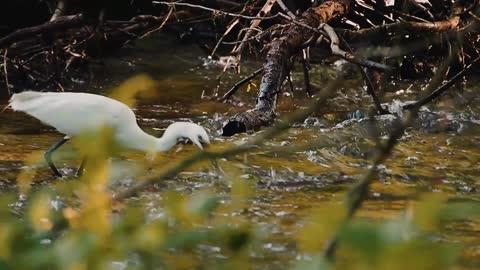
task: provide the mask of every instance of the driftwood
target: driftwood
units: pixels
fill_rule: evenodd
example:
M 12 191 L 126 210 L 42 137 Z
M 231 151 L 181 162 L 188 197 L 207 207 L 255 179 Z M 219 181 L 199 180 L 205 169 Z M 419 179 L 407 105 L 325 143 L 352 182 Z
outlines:
M 218 101 L 223 102 L 227 100 L 233 95 L 234 95 L 237 90 L 238 92 L 238 89 L 249 82 L 254 78 L 260 73 L 263 71 L 263 68 L 261 68 L 257 70 L 250 75 L 245 78 L 237 83 L 226 93 L 220 98 L 219 97 Z
M 319 28 L 321 24 L 326 23 L 334 18 L 345 14 L 348 9 L 350 2 L 349 0 L 339 0 L 335 1 L 327 1 L 317 7 L 311 8 L 304 12 L 297 23 L 293 22 L 286 26 L 283 31 L 284 35 L 273 39 L 269 46 L 264 66 L 264 73 L 261 81 L 259 94 L 256 101 L 256 105 L 254 109 L 236 115 L 230 118 L 223 128 L 223 136 L 229 136 L 238 133 L 257 130 L 264 126 L 270 125 L 275 120 L 275 101 L 280 88 L 288 73 L 287 66 L 290 57 L 300 51 L 304 43 L 308 42 L 310 38 L 317 33 L 312 30 Z
M 275 118 L 276 101 L 283 85 L 289 85 L 293 89 L 290 75 L 295 62 L 299 61 L 303 70 L 304 90 L 312 97 L 309 51 L 320 50 L 324 58 L 333 56 L 358 65 L 367 86 L 367 93 L 372 96 L 378 114 L 385 112 L 381 106 L 382 93 L 390 76 L 413 79 L 417 76 L 430 76 L 421 66 L 433 67 L 437 63 L 431 59 L 441 59 L 452 45 L 462 47 L 449 73 L 449 78 L 467 66 L 480 54 L 479 17 L 479 0 L 467 1 L 435 0 L 446 5 L 435 7 L 418 5 L 417 1 L 395 1 L 394 6 L 382 0 L 324 0 L 320 1 L 300 0 L 271 0 L 241 1 L 217 0 L 197 1 L 103 0 L 93 1 L 62 0 L 50 2 L 50 12 L 42 15 L 41 21 L 30 22 L 17 28 L 15 23 L 0 23 L 0 60 L 1 86 L 6 85 L 7 91 L 1 91 L 0 96 L 26 87 L 39 88 L 58 86 L 58 90 L 63 90 L 62 84 L 70 82 L 68 78 L 81 76 L 87 63 L 102 63 L 102 56 L 132 40 L 145 37 L 165 27 L 185 40 L 196 42 L 214 58 L 219 59 L 222 53 L 231 60 L 224 70 L 233 65 L 238 72 L 242 53 L 249 51 L 266 52 L 263 67 L 235 85 L 219 99 L 216 87 L 212 98 L 222 102 L 226 101 L 243 85 L 262 72 L 260 88 L 254 109 L 233 116 L 223 127 L 223 135 L 232 135 L 239 132 L 254 131 L 272 123 Z M 404 41 L 414 43 L 412 47 L 405 46 Z M 76 70 L 81 71 L 73 76 L 67 76 Z M 193 34 L 197 26 L 201 35 Z M 401 2 L 408 6 L 402 8 Z
M 341 32 L 344 38 L 352 42 L 360 41 L 367 39 L 373 39 L 383 37 L 388 35 L 391 33 L 427 33 L 442 32 L 455 29 L 458 25 L 460 21 L 460 16 L 462 9 L 461 7 L 457 7 L 455 11 L 455 15 L 448 20 L 433 22 L 401 22 L 389 24 L 382 25 L 364 29 L 355 31 L 351 30 L 345 30 Z
M 442 95 L 460 79 L 467 73 L 471 71 L 475 65 L 480 59 L 480 57 L 475 58 L 470 64 L 461 71 L 456 74 L 449 80 L 433 91 L 428 95 L 413 103 L 405 105 L 403 108 L 404 109 L 410 110 L 415 109 L 419 109 L 420 107 L 425 105 L 435 99 L 436 99 Z
M 243 132 L 258 131 L 261 127 L 270 125 L 275 119 L 275 110 L 277 95 L 281 90 L 281 86 L 290 72 L 290 59 L 300 52 L 304 47 L 318 45 L 317 38 L 323 41 L 327 40 L 330 44 L 331 55 L 339 57 L 363 67 L 367 67 L 368 71 L 362 70 L 362 74 L 367 83 L 368 92 L 373 98 L 378 113 L 386 112 L 380 105 L 381 101 L 376 90 L 380 88 L 379 84 L 381 73 L 387 71 L 391 72 L 392 68 L 386 65 L 372 61 L 362 57 L 355 56 L 350 52 L 343 51 L 340 47 L 339 38 L 335 30 L 327 24 L 331 19 L 345 16 L 351 3 L 347 0 L 331 0 L 324 2 L 319 6 L 308 9 L 298 19 L 292 18 L 290 23 L 281 28 L 280 35 L 273 34 L 273 39 L 268 45 L 268 50 L 263 68 L 264 72 L 256 102 L 255 108 L 233 116 L 223 125 L 223 135 L 228 136 Z M 443 44 L 445 37 L 452 42 L 469 34 L 478 24 L 478 16 L 463 7 L 464 1 L 457 1 L 452 6 L 451 15 L 448 19 L 437 21 L 431 21 L 413 16 L 407 17 L 415 21 L 396 21 L 386 16 L 382 19 L 388 19 L 394 23 L 384 24 L 359 30 L 340 30 L 343 38 L 349 42 L 364 42 L 368 40 L 383 40 L 387 37 L 398 35 L 415 34 L 423 38 L 421 46 L 416 46 L 418 51 L 423 50 L 437 44 Z M 465 27 L 458 29 L 466 12 L 474 18 Z M 303 62 L 304 68 L 306 89 L 308 89 L 308 70 Z M 413 52 L 411 49 L 405 49 L 401 55 L 406 55 Z M 367 73 L 377 74 L 373 82 Z M 473 46 L 473 53 L 477 55 L 480 51 Z M 477 1 L 468 9 L 472 10 L 478 4 Z M 399 17 L 405 17 L 405 14 L 396 12 Z M 375 11 L 381 15 L 382 7 Z M 286 14 L 281 17 L 290 18 Z M 373 73 L 375 69 L 381 71 Z M 388 12 L 394 12 L 391 8 Z M 438 32 L 442 34 L 435 36 Z

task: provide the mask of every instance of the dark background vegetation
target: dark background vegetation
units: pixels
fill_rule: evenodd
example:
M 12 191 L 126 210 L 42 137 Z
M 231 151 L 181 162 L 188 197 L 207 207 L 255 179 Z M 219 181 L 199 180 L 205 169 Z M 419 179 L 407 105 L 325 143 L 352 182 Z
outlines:
M 14 0 L 0 3 L 0 96 L 5 99 L 26 89 L 40 91 L 70 91 L 80 81 L 89 81 L 92 72 L 109 68 L 107 60 L 137 49 L 137 41 L 156 38 L 158 33 L 173 37 L 169 46 L 186 45 L 201 49 L 201 57 L 218 70 L 218 76 L 211 76 L 218 86 L 187 98 L 191 101 L 200 95 L 213 109 L 225 103 L 236 109 L 229 111 L 221 131 L 226 136 L 247 132 L 241 143 L 217 136 L 212 149 L 190 153 L 180 158 L 166 157 L 159 170 L 151 170 L 148 161 L 139 161 L 140 172 L 128 185 L 117 187 L 106 180 L 122 166 L 112 168 L 108 157 L 117 154 L 111 147 L 111 137 L 101 132 L 79 139 L 77 147 L 84 153 L 93 152 L 93 164 L 80 179 L 49 179 L 46 185 L 34 183 L 43 164 L 37 151 L 27 156 L 12 188 L 6 189 L 0 197 L 0 268 L 11 269 L 263 269 L 425 269 L 478 268 L 478 254 L 469 254 L 464 248 L 463 228 L 478 233 L 478 181 L 470 179 L 478 172 L 478 130 L 458 131 L 478 124 L 475 81 L 478 74 L 480 9 L 478 0 L 412 0 L 250 1 L 211 0 L 205 1 L 89 0 L 43 1 L 39 0 Z M 265 189 L 277 192 L 310 183 L 308 177 L 324 181 L 323 176 L 302 175 L 293 168 L 288 173 L 295 175 L 284 182 L 264 181 L 276 177 L 272 163 L 306 151 L 319 167 L 330 166 L 345 157 L 362 159 L 360 166 L 349 159 L 345 170 L 328 176 L 329 181 L 346 186 L 341 199 L 316 201 L 326 190 L 313 189 L 305 199 L 308 213 L 302 221 L 292 218 L 287 222 L 296 229 L 288 237 L 287 253 L 295 259 L 284 260 L 260 253 L 263 247 L 272 245 L 268 237 L 274 233 L 254 221 L 255 215 L 279 215 L 258 210 Z M 367 204 L 377 201 L 373 187 L 377 182 L 388 186 L 386 174 L 399 178 L 398 182 L 418 188 L 404 200 L 409 202 L 395 217 L 367 218 L 358 215 Z M 369 97 L 368 104 L 353 104 L 363 109 L 338 127 L 306 134 L 306 139 L 297 134 L 298 130 L 324 127 L 323 119 L 332 114 L 332 107 L 346 99 L 363 100 L 342 93 L 350 84 L 360 84 Z M 449 169 L 442 178 L 433 177 L 430 170 L 413 181 L 405 172 L 416 168 L 417 156 L 428 152 L 438 171 L 442 171 L 437 155 L 458 167 Z M 178 174 L 188 169 L 199 170 L 208 187 L 186 192 L 164 190 L 165 181 L 186 179 Z M 140 76 L 113 91 L 113 95 L 134 97 L 143 85 L 158 85 L 149 78 Z M 268 162 L 249 170 L 271 169 L 266 177 L 259 173 L 258 182 L 246 181 L 247 159 L 269 157 Z M 298 91 L 306 96 L 294 110 L 277 112 L 285 93 L 298 97 Z M 411 103 L 392 102 L 391 94 L 403 91 L 406 83 L 415 85 Z M 456 190 L 435 192 L 436 181 L 443 181 L 455 174 Z M 219 89 L 229 73 L 241 73 L 244 77 L 229 89 Z M 327 134 L 354 124 L 362 132 L 331 137 Z M 458 147 L 466 153 L 464 159 L 454 156 L 455 140 L 466 141 Z M 244 100 L 239 90 L 257 90 L 256 98 Z M 417 132 L 423 128 L 436 135 L 426 141 Z M 210 159 L 218 159 L 223 170 L 215 171 L 210 166 Z M 210 111 L 203 124 L 214 122 L 215 111 Z M 146 210 L 153 204 L 160 213 L 153 217 Z M 452 241 L 444 236 L 448 233 L 459 236 L 463 241 Z M 284 143 L 285 133 L 301 142 Z M 304 161 L 288 166 L 307 170 Z M 399 172 L 388 172 L 389 161 Z M 247 62 L 257 58 L 255 70 Z M 329 150 L 336 154 L 328 164 Z M 358 107 L 346 107 L 348 115 Z M 12 120 L 5 131 L 18 123 Z M 170 104 L 168 115 L 177 107 Z M 410 136 L 420 136 L 413 144 Z M 186 116 L 175 114 L 175 120 Z

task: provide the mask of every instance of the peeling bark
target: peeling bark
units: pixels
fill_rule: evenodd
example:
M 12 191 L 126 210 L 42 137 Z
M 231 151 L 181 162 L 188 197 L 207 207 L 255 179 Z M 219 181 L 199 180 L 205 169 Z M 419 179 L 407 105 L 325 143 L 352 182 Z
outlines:
M 404 32 L 417 33 L 431 33 L 444 32 L 450 30 L 456 29 L 460 22 L 460 16 L 463 10 L 463 7 L 457 6 L 454 11 L 455 15 L 450 18 L 446 20 L 433 22 L 402 22 L 382 25 L 380 26 L 358 30 L 359 31 L 346 30 L 342 31 L 343 37 L 351 42 L 366 40 L 371 39 L 375 39 L 380 37 L 389 35 L 391 33 L 400 33 Z
M 281 37 L 274 38 L 269 46 L 264 67 L 264 73 L 261 81 L 259 93 L 256 101 L 256 105 L 254 109 L 235 115 L 223 126 L 223 136 L 230 136 L 237 133 L 254 131 L 270 124 L 275 120 L 275 102 L 277 95 L 284 80 L 289 71 L 287 65 L 289 58 L 301 50 L 303 44 L 307 42 L 312 36 L 316 34 L 312 29 L 317 29 L 322 23 L 326 23 L 336 17 L 344 15 L 347 12 L 350 2 L 349 0 L 334 0 L 327 1 L 316 7 L 311 8 L 304 12 L 297 22 L 293 22 L 285 26 Z

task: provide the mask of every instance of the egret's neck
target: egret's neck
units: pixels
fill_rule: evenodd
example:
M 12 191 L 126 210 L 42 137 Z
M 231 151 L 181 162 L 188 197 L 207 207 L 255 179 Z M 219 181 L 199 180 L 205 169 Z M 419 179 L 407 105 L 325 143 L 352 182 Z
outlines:
M 166 136 L 166 134 L 163 134 L 165 135 L 159 138 L 155 138 L 156 142 L 155 147 L 155 152 L 162 152 L 167 151 L 176 145 L 178 139 L 170 136 Z
M 173 136 L 168 135 L 170 134 L 165 134 L 162 137 L 158 138 L 146 133 L 137 126 L 136 128 L 132 128 L 125 134 L 120 135 L 119 140 L 121 144 L 131 149 L 138 150 L 146 152 L 162 152 L 167 151 L 176 145 L 177 139 Z

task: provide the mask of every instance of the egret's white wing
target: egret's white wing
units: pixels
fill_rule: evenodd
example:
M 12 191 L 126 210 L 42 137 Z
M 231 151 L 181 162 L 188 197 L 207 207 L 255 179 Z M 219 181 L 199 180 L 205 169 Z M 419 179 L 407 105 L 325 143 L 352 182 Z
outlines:
M 135 121 L 135 117 L 132 111 L 124 104 L 115 100 L 103 96 L 84 93 L 80 93 L 62 92 L 64 93 L 48 92 L 43 93 L 28 91 L 13 95 L 9 103 L 10 107 L 14 110 L 24 112 L 55 128 L 60 132 L 70 136 L 74 136 L 85 130 L 93 130 L 106 125 L 116 127 L 121 121 Z

